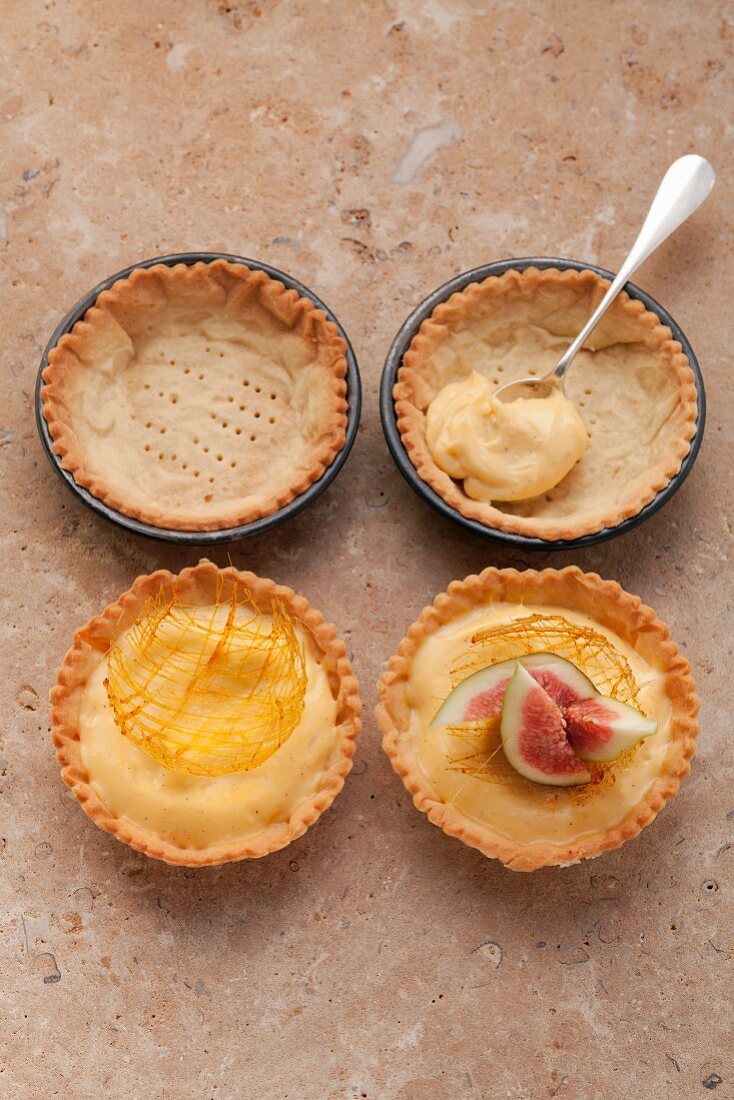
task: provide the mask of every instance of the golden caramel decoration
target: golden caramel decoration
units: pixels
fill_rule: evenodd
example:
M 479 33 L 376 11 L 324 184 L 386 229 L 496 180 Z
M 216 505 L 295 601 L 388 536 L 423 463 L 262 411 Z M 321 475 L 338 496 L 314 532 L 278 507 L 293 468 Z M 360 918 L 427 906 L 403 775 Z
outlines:
M 160 591 L 155 600 L 149 600 L 133 626 L 110 644 L 106 688 L 117 725 L 124 736 L 166 768 L 195 775 L 218 776 L 254 768 L 271 756 L 291 735 L 302 715 L 306 690 L 304 656 L 291 619 L 277 599 L 272 599 L 270 616 L 259 610 L 250 592 L 233 586 L 230 600 L 205 607 L 181 604 L 178 595 Z
M 587 676 L 601 693 L 637 708 L 638 686 L 627 661 L 604 635 L 592 628 L 575 624 L 561 616 L 535 614 L 478 632 L 471 637 L 471 650 L 450 670 L 454 687 L 479 669 L 495 663 L 536 653 L 553 653 L 571 662 Z M 448 727 L 453 738 L 463 743 L 466 752 L 450 754 L 451 766 L 462 773 L 489 783 L 507 785 L 524 791 L 537 791 L 538 786 L 521 776 L 507 760 L 502 747 L 499 715 Z M 590 782 L 569 790 L 572 797 L 582 799 L 589 797 L 600 786 L 613 782 L 613 772 L 632 758 L 636 746 L 612 762 L 588 765 L 593 777 Z

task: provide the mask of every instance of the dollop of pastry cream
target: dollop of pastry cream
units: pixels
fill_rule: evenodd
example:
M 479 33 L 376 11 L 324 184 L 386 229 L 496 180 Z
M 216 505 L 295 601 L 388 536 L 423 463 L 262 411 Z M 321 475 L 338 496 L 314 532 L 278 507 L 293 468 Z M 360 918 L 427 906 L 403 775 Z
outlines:
M 439 391 L 427 409 L 426 436 L 429 450 L 438 467 L 455 480 L 462 480 L 465 493 L 476 501 L 517 501 L 539 496 L 560 483 L 583 455 L 589 442 L 586 427 L 574 404 L 558 389 L 547 397 L 522 399 L 505 403 L 494 396 L 495 386 L 482 374 L 472 371 L 466 379 L 448 384 Z

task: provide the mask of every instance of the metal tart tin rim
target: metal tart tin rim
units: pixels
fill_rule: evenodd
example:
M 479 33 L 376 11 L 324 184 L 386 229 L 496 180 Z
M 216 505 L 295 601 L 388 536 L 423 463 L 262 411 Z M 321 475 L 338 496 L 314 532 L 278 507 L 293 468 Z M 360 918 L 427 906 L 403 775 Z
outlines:
M 405 449 L 398 429 L 392 392 L 403 357 L 420 326 L 439 304 L 471 283 L 502 274 L 511 269 L 522 271 L 529 267 L 584 271 L 589 270 L 611 281 L 614 273 L 593 264 L 557 257 L 524 257 L 487 263 L 459 274 L 437 288 L 414 309 L 397 331 L 386 357 L 380 385 L 380 411 L 383 430 L 389 450 L 400 472 L 414 491 L 437 511 L 466 529 L 492 541 L 523 550 L 570 550 L 598 544 L 633 530 L 657 512 L 683 484 L 697 457 L 703 438 L 706 414 L 706 398 L 702 373 L 692 348 L 681 328 L 668 312 L 646 292 L 634 284 L 628 282 L 624 288 L 631 298 L 639 300 L 667 326 L 689 360 L 697 390 L 697 414 L 695 435 L 679 470 L 654 498 L 637 513 L 615 525 L 572 539 L 551 540 L 502 531 L 464 516 L 421 479 Z
M 262 261 L 227 253 L 206 251 L 168 254 L 137 262 L 103 280 L 90 290 L 69 310 L 53 332 L 43 352 L 37 377 L 35 391 L 36 422 L 44 450 L 58 476 L 84 504 L 105 519 L 135 534 L 183 545 L 208 545 L 245 539 L 268 531 L 301 512 L 320 496 L 340 472 L 354 443 L 359 425 L 362 399 L 361 383 L 357 359 L 346 333 L 335 315 L 313 291 L 292 276 Z M 180 530 L 156 526 L 136 519 L 109 507 L 75 481 L 72 474 L 62 468 L 60 457 L 53 452 L 53 440 L 43 413 L 41 390 L 43 383 L 42 376 L 51 350 L 95 302 L 100 293 L 139 268 L 147 268 L 160 264 L 171 266 L 181 263 L 192 265 L 198 262 L 208 263 L 220 259 L 264 272 L 315 303 L 336 326 L 346 345 L 347 371 L 347 423 L 345 443 L 320 478 L 292 500 L 273 513 L 245 524 L 210 531 Z

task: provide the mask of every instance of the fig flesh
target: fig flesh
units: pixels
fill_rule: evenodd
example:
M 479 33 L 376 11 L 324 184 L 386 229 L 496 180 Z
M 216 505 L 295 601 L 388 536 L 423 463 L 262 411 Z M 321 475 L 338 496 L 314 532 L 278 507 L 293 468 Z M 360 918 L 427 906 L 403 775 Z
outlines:
M 569 786 L 588 782 L 591 775 L 568 742 L 563 713 L 548 693 L 519 662 L 505 692 L 501 715 L 500 728 L 504 752 L 509 762 L 519 774 L 532 781 L 557 786 Z
M 657 731 L 657 723 L 646 718 L 637 710 L 614 699 L 597 694 L 596 697 L 574 703 L 564 709 L 568 741 L 581 759 L 596 762 L 609 762 Z

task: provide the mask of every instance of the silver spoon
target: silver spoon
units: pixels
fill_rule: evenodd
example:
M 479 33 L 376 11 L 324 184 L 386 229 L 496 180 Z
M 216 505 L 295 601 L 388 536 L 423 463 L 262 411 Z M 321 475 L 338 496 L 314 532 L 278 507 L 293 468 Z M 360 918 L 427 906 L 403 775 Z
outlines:
M 668 169 L 658 189 L 641 230 L 626 259 L 605 295 L 585 326 L 552 370 L 540 379 L 530 377 L 507 383 L 496 390 L 494 396 L 505 403 L 521 398 L 542 398 L 563 387 L 565 375 L 579 349 L 632 275 L 657 247 L 693 213 L 710 193 L 715 181 L 715 173 L 711 164 L 703 157 L 691 154 L 679 158 Z

